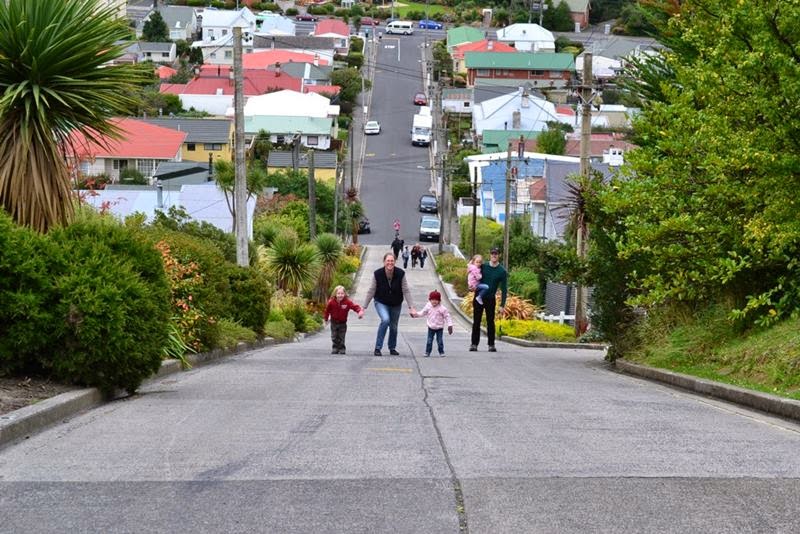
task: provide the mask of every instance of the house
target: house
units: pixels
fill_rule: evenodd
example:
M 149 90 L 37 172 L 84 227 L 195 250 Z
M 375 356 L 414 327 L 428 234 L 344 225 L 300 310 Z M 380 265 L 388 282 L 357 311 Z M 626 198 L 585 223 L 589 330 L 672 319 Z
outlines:
M 335 121 L 331 118 L 326 118 L 303 116 L 259 115 L 245 116 L 245 136 L 249 139 L 253 138 L 262 130 L 270 133 L 270 141 L 274 144 L 281 145 L 290 144 L 296 136 L 304 147 L 322 150 L 328 150 L 331 146 L 331 141 L 335 136 Z
M 503 42 L 510 44 L 519 51 L 526 52 L 536 52 L 555 53 L 555 39 L 553 33 L 537 24 L 527 23 L 519 23 L 510 25 L 497 31 L 497 40 Z
M 173 41 L 183 40 L 188 41 L 192 41 L 197 30 L 197 18 L 198 10 L 194 7 L 166 5 L 158 5 L 158 10 L 162 17 L 169 31 L 169 39 Z M 137 23 L 136 28 L 136 33 L 139 38 L 142 35 L 144 24 L 152 15 L 155 10 L 151 10 L 144 18 Z
M 467 52 L 464 57 L 467 70 L 467 86 L 484 85 L 505 85 L 512 81 L 519 83 L 524 80 L 541 89 L 562 88 L 569 84 L 575 71 L 575 66 L 572 54 L 566 53 L 517 53 L 487 52 Z
M 571 18 L 575 23 L 575 27 L 581 30 L 589 26 L 590 0 L 564 0 L 569 7 Z
M 184 108 L 207 112 L 213 115 L 224 116 L 233 105 L 234 86 L 230 66 L 210 65 L 203 65 L 197 71 L 197 75 L 186 84 L 161 84 L 160 89 L 161 93 L 175 94 L 180 98 Z M 284 89 L 300 91 L 302 86 L 301 80 L 281 73 L 259 69 L 244 69 L 244 94 L 247 98 L 264 94 L 273 91 Z
M 330 83 L 330 78 L 333 71 L 333 67 L 328 65 L 321 65 L 304 62 L 302 63 L 290 61 L 281 63 L 281 68 L 283 72 L 292 77 L 301 79 L 304 89 L 308 86 L 315 85 L 328 86 Z
M 524 88 L 520 88 L 515 92 L 490 99 L 475 105 L 472 114 L 472 124 L 475 134 L 479 136 L 486 130 L 519 130 L 533 132 L 541 132 L 548 129 L 547 122 L 557 120 L 554 104 L 546 100 L 533 95 Z
M 255 15 L 257 20 L 257 32 L 262 35 L 283 36 L 295 36 L 296 26 L 294 21 L 280 14 L 267 11 L 263 11 Z
M 140 61 L 151 61 L 157 63 L 174 64 L 176 60 L 176 44 L 173 42 L 143 42 L 139 41 L 140 55 Z
M 460 44 L 454 47 L 451 53 L 453 65 L 453 72 L 466 74 L 467 70 L 464 61 L 464 54 L 467 52 L 499 52 L 514 53 L 518 51 L 515 48 L 505 43 L 495 41 L 495 40 L 482 39 L 478 41 Z
M 499 85 L 483 85 L 472 88 L 473 96 L 473 104 L 476 105 L 499 96 L 508 95 L 517 92 L 522 88 L 528 92 L 529 96 L 540 99 L 546 99 L 545 95 L 534 87 L 532 83 L 527 81 L 522 83 L 513 83 L 512 79 L 507 84 Z
M 336 53 L 336 39 L 329 37 L 301 36 L 279 36 L 273 35 L 271 36 L 255 35 L 252 44 L 253 52 L 258 52 L 270 50 L 283 50 L 317 56 L 328 65 L 332 65 L 334 57 Z
M 337 156 L 335 151 L 314 151 L 314 160 L 315 176 L 317 180 L 322 180 L 332 184 L 336 177 L 337 165 Z M 291 170 L 293 169 L 294 164 L 292 151 L 273 150 L 269 152 L 268 161 L 268 173 Z M 301 151 L 297 164 L 299 170 L 303 172 L 307 172 L 309 165 L 309 158 L 307 153 Z
M 442 89 L 442 108 L 445 112 L 471 114 L 474 103 L 473 98 L 473 90 L 468 88 Z
M 350 41 L 350 31 L 348 25 L 341 20 L 329 18 L 321 20 L 316 25 L 313 35 L 317 37 L 326 37 L 334 39 L 336 52 L 340 54 L 345 55 L 349 53 Z
M 197 48 L 202 51 L 204 64 L 217 65 L 233 65 L 233 27 L 242 27 L 242 34 L 243 54 L 253 52 L 252 43 L 256 29 L 256 17 L 248 8 L 244 7 L 238 11 L 207 8 L 197 14 L 197 19 L 201 32 L 201 39 L 192 43 L 192 48 Z
M 283 90 L 249 98 L 244 107 L 244 116 L 268 115 L 281 116 L 300 116 L 320 118 L 337 118 L 340 112 L 340 106 L 331 104 L 330 99 L 318 94 L 306 94 L 291 90 Z
M 529 142 L 536 140 L 541 132 L 537 131 L 519 130 L 510 129 L 508 130 L 494 130 L 484 129 L 480 137 L 480 146 L 481 152 L 485 154 L 497 152 L 506 152 L 510 142 L 515 150 L 521 137 L 525 143 L 525 150 L 528 150 Z
M 182 146 L 181 157 L 182 161 L 201 162 L 207 162 L 213 159 L 233 160 L 233 150 L 234 128 L 233 122 L 228 119 L 190 118 L 160 118 L 156 119 L 142 119 L 147 123 L 187 133 Z
M 210 223 L 224 232 L 233 233 L 233 218 L 228 207 L 228 199 L 215 182 L 182 185 L 178 188 L 166 185 L 162 184 L 150 186 L 108 186 L 104 189 L 95 191 L 90 195 L 86 195 L 84 201 L 96 209 L 103 209 L 121 220 L 136 213 L 144 214 L 150 221 L 154 218 L 157 211 L 166 212 L 172 207 L 180 208 L 190 215 L 191 220 Z M 248 198 L 247 203 L 248 235 L 252 238 L 252 223 L 256 202 L 256 198 Z
M 312 54 L 285 50 L 276 49 L 256 52 L 243 56 L 243 68 L 248 69 L 266 69 L 272 66 L 285 64 L 290 62 L 315 64 L 325 66 L 330 64 L 328 60 L 319 57 Z
M 460 26 L 447 30 L 446 36 L 446 46 L 449 53 L 457 46 L 466 43 L 474 42 L 482 40 L 486 38 L 486 33 L 482 30 L 468 26 Z
M 118 139 L 101 136 L 98 143 L 90 140 L 79 132 L 73 132 L 69 140 L 70 145 L 68 158 L 77 163 L 77 167 L 83 176 L 108 175 L 114 183 L 119 180 L 121 171 L 128 169 L 136 169 L 146 178 L 152 178 L 159 164 L 166 161 L 181 161 L 181 148 L 188 133 L 150 124 L 141 120 L 129 118 L 113 119 L 114 125 L 119 128 L 122 136 Z
M 601 83 L 605 83 L 610 81 L 617 77 L 622 68 L 622 61 L 618 59 L 614 59 L 602 56 L 592 55 L 592 77 L 597 81 Z M 577 73 L 582 75 L 584 62 L 584 55 L 582 54 L 575 59 Z

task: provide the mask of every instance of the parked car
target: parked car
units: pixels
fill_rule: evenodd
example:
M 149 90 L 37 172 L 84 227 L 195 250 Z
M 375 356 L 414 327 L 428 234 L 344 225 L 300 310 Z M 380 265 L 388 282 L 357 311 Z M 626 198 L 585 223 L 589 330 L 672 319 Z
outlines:
M 380 134 L 381 127 L 379 121 L 367 121 L 364 126 L 364 131 L 365 135 L 375 135 Z
M 309 21 L 316 22 L 318 19 L 318 17 L 312 14 L 308 13 L 304 13 L 296 15 L 295 19 L 298 21 Z
M 373 27 L 381 25 L 379 21 L 371 17 L 361 17 L 360 22 L 361 27 L 366 26 L 371 26 Z
M 358 234 L 367 234 L 371 233 L 371 230 L 369 221 L 364 215 L 359 219 Z
M 428 19 L 424 19 L 419 21 L 418 27 L 421 29 L 428 29 L 439 30 L 443 29 L 443 24 L 439 22 L 432 20 Z
M 435 196 L 431 195 L 422 195 L 419 200 L 419 211 L 429 213 L 438 213 L 438 202 Z
M 428 240 L 438 242 L 440 238 L 440 221 L 436 216 L 425 215 L 420 218 L 419 239 L 422 241 Z
M 421 92 L 417 92 L 414 97 L 413 102 L 415 105 L 426 106 L 428 102 L 425 94 Z

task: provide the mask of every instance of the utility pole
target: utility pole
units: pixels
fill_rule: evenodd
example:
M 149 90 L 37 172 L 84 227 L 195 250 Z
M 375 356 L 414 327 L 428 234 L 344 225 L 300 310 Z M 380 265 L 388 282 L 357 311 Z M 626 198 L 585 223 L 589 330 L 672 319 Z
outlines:
M 249 265 L 247 210 L 247 195 L 244 138 L 244 113 L 242 53 L 242 27 L 233 27 L 234 84 L 235 160 L 234 207 L 237 262 L 239 266 L 245 267 Z
M 438 245 L 438 251 L 440 254 L 443 252 L 444 226 L 446 223 L 446 213 L 445 208 L 446 202 L 445 198 L 446 192 L 445 159 L 443 154 L 438 156 L 440 165 L 440 201 L 439 206 L 440 228 L 440 233 Z
M 354 179 L 354 142 L 353 137 L 354 133 L 353 122 L 351 121 L 349 125 L 349 133 L 348 138 L 349 148 L 350 164 L 349 168 L 350 180 L 350 188 L 354 195 L 355 194 Z
M 476 229 L 477 207 L 478 198 L 477 195 L 477 189 L 478 185 L 477 181 L 478 169 L 476 165 L 474 169 L 472 193 L 472 225 L 471 248 L 471 258 L 476 254 Z
M 333 222 L 334 234 L 338 235 L 338 222 L 339 200 L 339 182 L 341 178 L 341 167 L 337 164 L 335 175 L 334 186 L 334 209 Z
M 588 179 L 590 172 L 589 152 L 591 137 L 591 107 L 593 94 L 592 54 L 587 52 L 583 58 L 583 69 L 581 91 L 582 118 L 581 127 L 580 150 L 580 172 L 583 179 Z M 586 301 L 587 301 L 586 288 L 579 284 L 576 287 L 575 316 L 575 328 L 576 336 L 580 336 L 586 330 L 587 324 Z M 581 220 L 576 231 L 576 251 L 579 258 L 583 259 L 586 255 L 586 233 L 585 224 Z
M 299 161 L 300 141 L 300 137 L 296 132 L 293 136 L 292 147 L 292 162 L 293 172 L 295 173 L 299 172 Z
M 311 149 L 308 156 L 309 158 L 308 183 L 309 205 L 309 236 L 312 241 L 316 236 L 316 185 L 315 174 L 314 149 Z
M 510 220 L 510 214 L 511 180 L 513 179 L 512 166 L 512 144 L 509 140 L 507 151 L 507 164 L 505 184 L 505 208 L 503 232 L 503 263 L 507 272 L 509 268 L 509 250 L 510 230 L 509 226 Z

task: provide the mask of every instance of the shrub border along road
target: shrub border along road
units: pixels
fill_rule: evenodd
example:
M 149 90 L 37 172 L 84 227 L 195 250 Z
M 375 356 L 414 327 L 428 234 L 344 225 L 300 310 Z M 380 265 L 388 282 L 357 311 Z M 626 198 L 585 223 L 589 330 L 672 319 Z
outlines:
M 649 367 L 629 362 L 623 359 L 617 359 L 613 364 L 617 372 L 662 383 L 702 395 L 719 399 L 789 419 L 800 421 L 800 401 L 785 398 L 757 391 L 656 368 Z M 529 347 L 602 350 L 608 349 L 605 345 L 597 344 L 546 342 L 538 342 L 498 335 L 497 339 L 512 344 Z M 472 319 L 466 315 L 454 299 L 450 284 L 445 284 L 437 272 L 436 279 L 444 294 L 462 319 L 471 325 Z M 435 255 L 431 256 L 435 267 Z M 482 332 L 486 332 L 485 328 L 481 327 Z

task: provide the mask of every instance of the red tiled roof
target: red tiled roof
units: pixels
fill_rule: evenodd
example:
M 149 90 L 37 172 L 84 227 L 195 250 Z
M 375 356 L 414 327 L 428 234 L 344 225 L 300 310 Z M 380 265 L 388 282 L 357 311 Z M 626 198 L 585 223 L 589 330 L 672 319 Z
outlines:
M 102 144 L 89 141 L 81 132 L 73 132 L 69 138 L 75 153 L 80 158 L 90 157 L 97 158 L 105 158 L 109 157 L 118 158 L 159 159 L 172 160 L 179 152 L 188 133 L 150 124 L 146 122 L 130 118 L 112 119 L 122 133 L 122 138 L 117 140 L 102 136 Z
M 546 180 L 541 178 L 533 180 L 529 188 L 529 194 L 531 199 L 537 201 L 546 201 Z
M 350 32 L 348 26 L 343 21 L 336 19 L 323 19 L 317 23 L 314 34 L 318 36 L 320 35 L 332 33 L 346 37 L 349 37 Z
M 262 69 L 280 63 L 296 62 L 301 63 L 314 63 L 315 59 L 315 55 L 287 50 L 266 50 L 268 51 L 255 52 L 243 55 L 243 68 L 248 69 Z M 327 59 L 317 58 L 319 65 L 328 65 L 329 61 Z
M 157 67 L 156 71 L 160 79 L 164 79 L 169 78 L 174 75 L 177 74 L 177 70 L 174 69 L 165 65 Z
M 556 113 L 559 114 L 572 116 L 576 115 L 574 109 L 570 106 L 566 105 L 560 105 L 556 106 Z
M 199 75 L 186 84 L 162 84 L 159 92 L 179 95 L 184 94 L 207 95 L 234 95 L 234 85 L 229 75 L 231 67 L 223 65 L 204 65 Z M 301 80 L 282 73 L 260 69 L 244 69 L 244 96 L 254 96 L 264 94 L 271 91 L 285 89 L 300 91 L 302 84 Z
M 304 93 L 324 93 L 328 95 L 337 95 L 341 90 L 340 86 L 336 85 L 308 85 L 304 86 Z
M 454 47 L 452 54 L 453 59 L 463 59 L 465 52 L 485 52 L 489 51 L 496 52 L 518 52 L 515 48 L 502 42 L 492 41 L 492 48 L 489 48 L 489 40 L 484 39 L 479 41 L 463 43 Z

